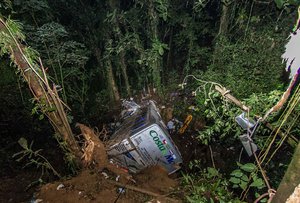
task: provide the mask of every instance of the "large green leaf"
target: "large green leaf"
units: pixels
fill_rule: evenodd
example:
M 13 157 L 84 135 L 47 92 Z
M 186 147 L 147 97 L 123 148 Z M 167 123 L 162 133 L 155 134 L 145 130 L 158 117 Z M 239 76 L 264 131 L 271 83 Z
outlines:
M 244 181 L 240 181 L 242 182 L 238 185 L 244 190 L 248 187 L 247 186 L 248 183 Z
M 243 176 L 243 172 L 239 169 L 237 169 L 233 171 L 233 172 L 229 175 L 234 176 L 239 178 Z
M 218 175 L 218 171 L 214 168 L 209 167 L 207 168 L 210 179 L 212 177 L 214 177 Z
M 21 137 L 18 141 L 19 145 L 24 149 L 28 149 L 28 144 L 27 140 L 23 137 Z
M 247 172 L 253 172 L 257 169 L 255 164 L 251 163 L 248 163 L 243 165 L 242 164 L 241 169 Z
M 245 175 L 244 174 L 241 178 L 241 180 L 248 182 L 249 180 L 249 178 Z
M 260 178 L 259 178 L 255 180 L 254 181 L 250 186 L 251 187 L 255 187 L 259 189 L 260 189 L 264 187 L 265 187 L 264 181 Z
M 160 53 L 158 54 L 162 56 L 164 54 L 164 50 L 163 47 L 159 47 L 158 52 Z
M 282 8 L 285 2 L 284 0 L 274 0 L 276 4 L 276 5 L 280 10 Z
M 235 184 L 239 184 L 241 182 L 239 178 L 233 177 L 232 177 L 228 180 L 231 182 Z

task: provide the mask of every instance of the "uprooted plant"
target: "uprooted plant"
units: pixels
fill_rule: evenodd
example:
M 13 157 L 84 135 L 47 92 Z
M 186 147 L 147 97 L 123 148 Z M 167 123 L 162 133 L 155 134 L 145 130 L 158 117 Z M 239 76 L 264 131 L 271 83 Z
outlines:
M 60 178 L 61 177 L 59 173 L 57 172 L 46 158 L 39 153 L 43 150 L 39 149 L 34 151 L 32 148 L 33 144 L 33 142 L 31 142 L 28 146 L 28 143 L 26 139 L 22 137 L 18 141 L 19 145 L 24 149 L 19 152 L 13 155 L 14 158 L 17 158 L 18 163 L 19 162 L 24 159 L 26 158 L 29 160 L 28 163 L 26 163 L 24 167 L 30 166 L 31 165 L 35 165 L 36 167 L 41 169 L 41 174 L 40 179 L 42 178 L 45 173 L 45 172 L 50 171 L 56 176 Z

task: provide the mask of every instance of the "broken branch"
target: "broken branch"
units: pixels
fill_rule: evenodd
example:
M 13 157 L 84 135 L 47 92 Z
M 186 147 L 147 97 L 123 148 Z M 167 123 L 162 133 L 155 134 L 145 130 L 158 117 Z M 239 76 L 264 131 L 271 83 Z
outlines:
M 165 196 L 167 195 L 163 195 L 156 193 L 152 192 L 148 190 L 143 189 L 138 187 L 133 186 L 124 184 L 110 180 L 107 180 L 108 182 L 117 186 L 118 186 L 132 190 L 138 192 L 151 196 L 158 198 L 161 198 L 167 201 L 177 203 L 181 201 L 168 197 Z

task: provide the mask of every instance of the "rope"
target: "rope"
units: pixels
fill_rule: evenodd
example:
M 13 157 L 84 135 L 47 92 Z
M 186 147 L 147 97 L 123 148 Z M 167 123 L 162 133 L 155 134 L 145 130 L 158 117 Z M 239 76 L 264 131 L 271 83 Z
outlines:
M 261 165 L 261 163 L 258 158 L 256 154 L 253 149 L 252 144 L 252 137 L 255 133 L 260 122 L 261 122 L 262 118 L 259 118 L 253 130 L 251 132 L 249 123 L 248 122 L 248 127 L 247 132 L 250 144 L 250 148 L 255 158 L 255 160 L 261 173 L 265 183 L 268 188 L 268 193 L 266 193 L 260 196 L 255 202 L 256 203 L 260 201 L 260 200 L 268 195 L 269 195 L 269 199 L 268 202 L 271 202 L 274 195 L 275 195 L 276 191 L 273 189 L 272 189 L 268 180 L 268 178 L 266 174 Z M 247 111 L 248 121 L 250 118 L 250 111 L 249 110 Z
M 278 134 L 280 129 L 282 128 L 284 124 L 287 120 L 290 115 L 299 102 L 300 100 L 300 86 L 298 86 L 295 92 L 295 93 L 290 100 L 288 104 L 286 109 L 284 111 L 278 120 L 280 121 L 281 119 L 281 122 L 279 126 L 276 131 L 277 132 L 273 131 L 270 136 L 271 139 L 271 135 L 275 132 L 275 134 L 271 142 L 264 153 L 261 155 L 260 156 L 261 163 L 262 161 L 263 163 L 269 153 L 270 150 Z M 268 161 L 269 163 L 269 160 Z
M 275 132 L 275 135 L 274 135 L 272 140 L 264 154 L 261 157 L 261 162 L 259 160 L 256 154 L 254 153 L 255 158 L 262 175 L 266 184 L 268 188 L 268 193 L 266 193 L 260 196 L 255 202 L 256 203 L 260 201 L 260 200 L 268 195 L 269 195 L 269 198 L 268 203 L 272 201 L 272 199 L 276 192 L 275 190 L 271 188 L 266 175 L 262 167 L 261 168 L 261 163 L 265 161 L 265 160 L 268 155 L 271 148 L 273 144 L 274 143 L 279 131 L 283 126 L 284 125 L 294 109 L 299 104 L 300 100 L 300 86 L 298 86 L 295 92 L 289 102 L 286 109 L 284 111 L 279 120 L 282 120 L 277 130 L 272 132 L 271 135 Z M 271 155 L 269 159 L 267 160 L 265 165 L 267 165 L 269 162 L 274 156 L 278 150 L 282 145 L 283 141 L 285 140 L 286 136 L 285 137 L 281 139 L 280 143 L 276 146 L 278 146 L 275 150 Z M 295 119 L 290 126 L 289 125 L 288 131 L 290 131 L 292 127 L 296 122 Z M 250 145 L 251 149 L 252 151 L 252 145 Z M 296 118 L 300 117 L 299 116 L 298 114 Z
M 262 194 L 264 195 L 259 196 L 254 202 L 255 203 L 257 203 L 261 200 L 267 196 L 269 196 L 269 198 L 268 203 L 271 203 L 272 200 L 275 195 L 276 191 L 272 189 L 271 189 L 269 190 L 267 191 L 269 192 Z

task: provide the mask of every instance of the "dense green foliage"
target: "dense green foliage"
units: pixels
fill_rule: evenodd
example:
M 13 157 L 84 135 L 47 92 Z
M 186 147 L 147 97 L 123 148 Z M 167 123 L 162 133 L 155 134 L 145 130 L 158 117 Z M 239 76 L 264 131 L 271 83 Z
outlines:
M 229 181 L 224 178 L 215 168 L 208 167 L 208 168 L 202 170 L 200 173 L 196 174 L 183 175 L 183 184 L 185 189 L 186 197 L 187 201 L 191 203 L 203 202 L 204 203 L 208 202 L 233 203 L 237 203 L 241 201 L 234 197 L 232 193 L 228 190 L 229 185 Z M 199 171 L 201 168 L 200 164 L 196 161 L 190 164 L 190 168 L 193 169 L 198 168 Z
M 215 26 L 222 16 L 222 3 L 215 1 L 193 1 L 189 2 L 160 0 L 138 1 L 122 1 L 113 0 L 101 2 L 97 1 L 57 0 L 51 1 L 22 0 L 11 3 L 0 4 L 4 14 L 14 11 L 11 15 L 23 23 L 27 43 L 38 51 L 54 82 L 62 87 L 61 93 L 63 98 L 72 108 L 76 114 L 94 117 L 90 111 L 98 112 L 102 110 L 97 102 L 99 98 L 104 101 L 118 100 L 118 95 L 125 97 L 138 92 L 151 86 L 157 89 L 160 94 L 177 81 L 168 79 L 170 74 L 180 75 L 189 73 L 200 74 L 204 78 L 219 82 L 234 91 L 235 95 L 245 98 L 252 93 L 266 93 L 278 87 L 282 82 L 282 69 L 280 58 L 285 37 L 289 30 L 289 19 L 284 17 L 294 13 L 290 11 L 278 10 L 277 6 L 281 8 L 283 4 L 277 1 L 269 6 L 262 6 L 258 3 L 249 3 L 241 1 L 233 1 L 228 4 L 229 13 L 225 18 L 228 23 L 226 36 L 220 35 L 220 28 Z M 284 2 L 284 8 L 292 8 L 291 2 Z M 109 90 L 104 94 L 103 89 Z
M 201 116 L 206 118 L 206 128 L 199 132 L 198 139 L 204 144 L 219 142 L 220 143 L 233 138 L 238 138 L 238 136 L 242 134 L 242 128 L 235 122 L 235 117 L 239 115 L 243 112 L 240 108 L 224 100 L 220 94 L 215 91 L 209 93 L 210 96 L 208 98 L 204 98 L 202 94 L 198 95 L 197 100 L 199 108 L 198 112 Z M 276 104 L 279 100 L 281 96 L 282 92 L 277 90 L 271 92 L 267 94 L 262 93 L 258 94 L 253 93 L 253 94 L 243 101 L 251 110 L 249 115 L 251 118 L 255 118 L 255 116 L 261 116 L 267 108 L 269 109 Z M 261 135 L 269 133 L 269 132 L 262 131 L 260 134 Z M 264 141 L 258 141 L 259 144 Z M 276 115 L 272 115 L 271 119 Z

